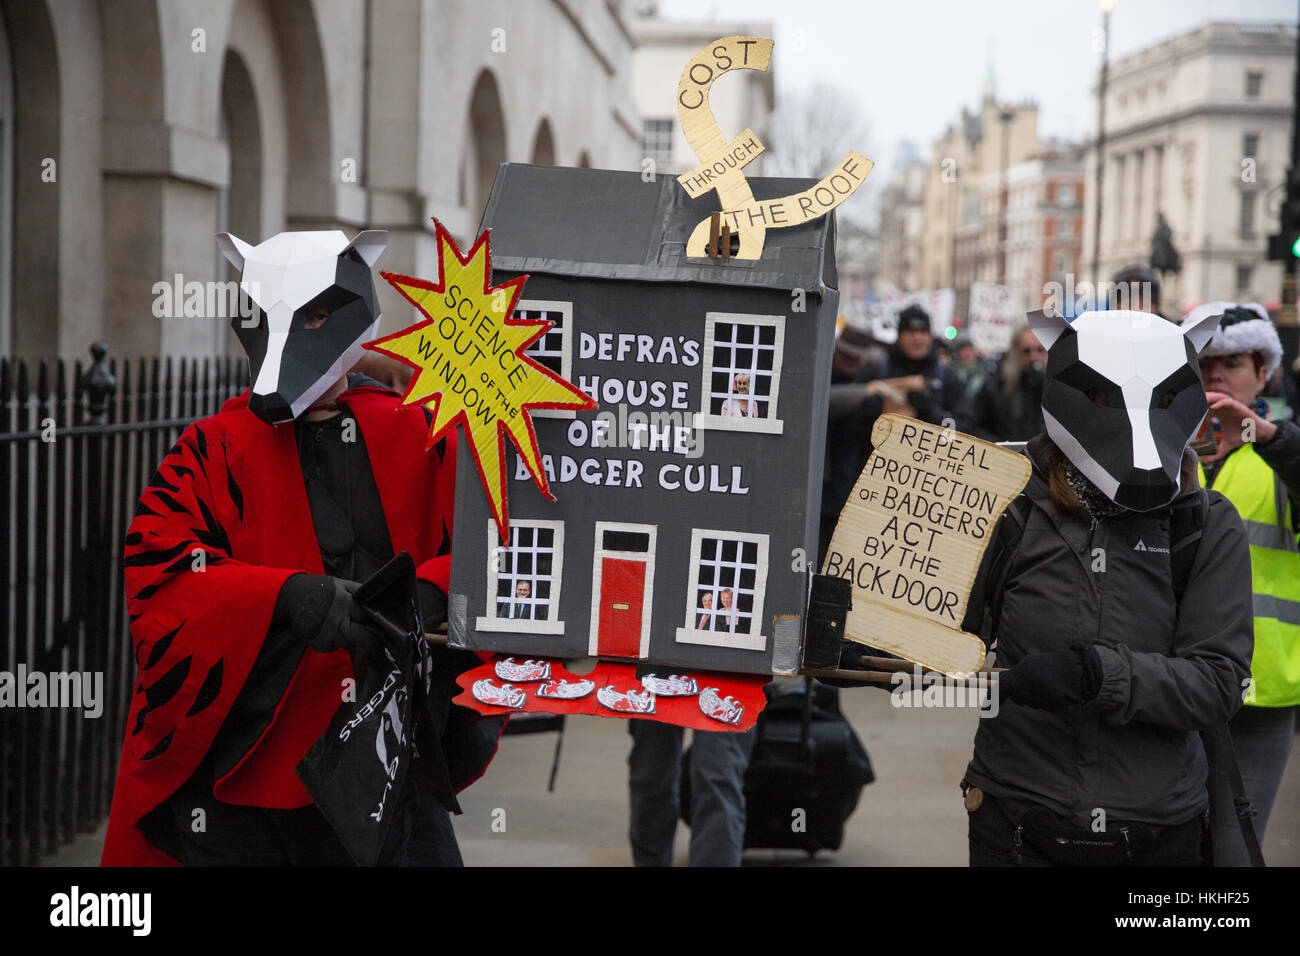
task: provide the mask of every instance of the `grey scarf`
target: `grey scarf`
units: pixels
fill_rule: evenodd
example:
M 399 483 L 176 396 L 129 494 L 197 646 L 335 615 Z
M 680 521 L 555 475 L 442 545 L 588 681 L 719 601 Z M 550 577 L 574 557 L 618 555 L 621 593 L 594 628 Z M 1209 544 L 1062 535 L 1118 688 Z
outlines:
M 1093 520 L 1127 514 L 1129 510 L 1111 500 L 1067 460 L 1064 466 L 1067 483 L 1089 514 Z

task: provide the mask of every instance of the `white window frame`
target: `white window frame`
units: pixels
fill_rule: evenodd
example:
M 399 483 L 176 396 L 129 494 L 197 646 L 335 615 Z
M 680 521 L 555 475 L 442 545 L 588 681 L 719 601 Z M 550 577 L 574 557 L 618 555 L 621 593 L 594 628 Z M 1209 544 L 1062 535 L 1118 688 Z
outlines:
M 642 607 L 642 616 L 639 646 L 639 658 L 644 659 L 649 656 L 650 627 L 653 610 L 653 594 L 656 550 L 657 544 L 657 525 L 597 521 L 595 526 L 591 620 L 589 634 L 589 654 L 594 657 L 598 655 L 598 635 L 602 577 L 602 565 L 604 557 L 642 561 L 646 564 L 646 581 Z M 602 546 L 603 534 L 607 531 L 623 531 L 649 534 L 648 550 L 644 552 L 634 552 L 606 549 Z
M 762 633 L 762 618 L 769 564 L 769 535 L 729 530 L 693 528 L 688 569 L 689 579 L 685 607 L 686 626 L 675 629 L 677 643 L 695 644 L 746 650 L 765 651 L 767 647 L 767 636 Z M 753 605 L 748 632 L 736 632 L 701 630 L 696 628 L 698 609 L 699 571 L 703 543 L 706 538 L 730 540 L 757 544 Z
M 707 312 L 705 332 L 701 361 L 701 385 L 700 410 L 694 414 L 694 428 L 705 429 L 783 434 L 783 422 L 778 416 L 778 403 L 783 354 L 785 316 L 739 313 Z M 756 418 L 726 416 L 711 413 L 712 377 L 715 371 L 714 355 L 717 327 L 719 323 L 759 327 L 768 326 L 776 328 L 773 346 L 773 366 L 770 372 L 771 388 L 766 398 L 768 417 Z M 768 375 L 768 370 L 750 369 L 751 381 L 759 374 Z M 755 348 L 747 343 L 736 343 L 741 347 Z M 741 370 L 733 367 L 732 372 Z
M 674 124 L 671 118 L 655 117 L 645 117 L 643 121 L 639 144 L 644 158 L 651 158 L 657 163 L 671 163 L 673 154 L 674 138 Z M 652 123 L 656 124 L 652 137 L 650 126 Z
M 475 626 L 477 631 L 530 634 L 563 635 L 566 624 L 557 618 L 561 593 L 563 562 L 564 522 L 556 520 L 511 518 L 511 528 L 549 529 L 553 531 L 551 583 L 546 619 L 510 619 L 498 616 L 498 603 L 500 599 L 497 590 L 501 575 L 499 555 L 510 548 L 501 544 L 499 532 L 494 520 L 487 521 L 488 560 L 487 564 L 488 582 L 485 616 L 477 616 Z
M 549 300 L 521 300 L 516 303 L 515 312 L 528 311 L 560 312 L 564 318 L 561 326 L 560 375 L 565 381 L 572 381 L 573 365 L 573 305 L 571 301 Z M 541 409 L 528 409 L 531 416 L 560 419 L 575 419 L 576 409 Z M 529 355 L 536 361 L 536 356 Z

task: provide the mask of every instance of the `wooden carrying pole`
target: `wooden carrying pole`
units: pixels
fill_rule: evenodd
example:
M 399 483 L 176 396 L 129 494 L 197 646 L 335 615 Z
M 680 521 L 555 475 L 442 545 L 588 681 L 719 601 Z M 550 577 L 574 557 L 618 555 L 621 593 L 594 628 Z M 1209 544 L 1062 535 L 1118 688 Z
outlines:
M 850 681 L 866 684 L 893 684 L 895 673 L 907 673 L 919 668 L 923 676 L 930 674 L 942 674 L 911 661 L 866 655 L 860 655 L 857 664 L 867 670 L 845 669 L 803 669 L 800 674 L 811 677 Z M 974 673 L 987 675 L 1004 673 L 1006 668 L 980 668 Z

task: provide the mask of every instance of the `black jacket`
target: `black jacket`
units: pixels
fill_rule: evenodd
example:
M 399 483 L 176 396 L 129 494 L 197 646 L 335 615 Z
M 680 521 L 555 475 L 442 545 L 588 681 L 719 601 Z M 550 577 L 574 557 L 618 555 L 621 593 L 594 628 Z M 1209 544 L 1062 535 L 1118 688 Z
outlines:
M 874 380 L 920 375 L 927 381 L 925 391 L 909 393 L 908 401 L 915 408 L 918 419 L 937 425 L 949 420 L 957 431 L 972 433 L 974 423 L 964 386 L 956 374 L 937 360 L 937 346 L 933 346 L 926 357 L 919 360 L 910 359 L 894 344 L 887 360 L 880 365 L 864 368 L 849 384 L 832 386 L 831 410 L 829 418 L 821 513 L 824 519 L 831 519 L 840 513 L 871 451 L 870 434 L 875 421 L 883 412 L 883 400 L 877 396 L 857 398 L 864 386 Z M 848 403 L 841 399 L 848 393 L 854 399 Z
M 1014 389 L 1007 392 L 1001 372 L 987 379 L 974 399 L 974 417 L 979 434 L 993 441 L 1026 441 L 1043 430 L 1042 399 L 1044 380 L 1041 372 L 1034 373 L 1026 370 Z
M 1213 490 L 1181 607 L 1173 596 L 1168 508 L 1087 522 L 1057 508 L 1048 491 L 1045 436 L 1039 435 L 1027 449 L 1035 467 L 1026 491 L 1033 503 L 1003 588 L 996 653 L 998 667 L 1011 666 L 1029 653 L 1057 650 L 1077 641 L 1096 647 L 1104 672 L 1096 699 L 1058 714 L 1004 702 L 997 716 L 980 719 L 967 781 L 1006 801 L 1045 806 L 1083 826 L 1090 826 L 1099 807 L 1110 820 L 1172 825 L 1188 821 L 1207 808 L 1207 760 L 1197 730 L 1225 723 L 1240 708 L 1253 650 L 1253 621 L 1249 549 L 1241 520 L 1228 500 Z M 1195 493 L 1195 472 L 1185 467 L 1184 493 Z M 978 586 L 970 601 L 984 608 L 987 597 Z

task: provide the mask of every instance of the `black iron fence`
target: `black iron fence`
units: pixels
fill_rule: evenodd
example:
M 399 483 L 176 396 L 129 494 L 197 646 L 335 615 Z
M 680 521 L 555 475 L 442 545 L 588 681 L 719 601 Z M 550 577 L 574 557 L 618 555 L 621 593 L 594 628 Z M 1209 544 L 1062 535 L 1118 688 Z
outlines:
M 108 814 L 135 670 L 128 634 L 121 565 L 122 543 L 138 494 L 186 424 L 216 412 L 223 401 L 247 386 L 247 364 L 242 358 L 121 361 L 107 358 L 105 346 L 95 345 L 91 364 L 0 359 L 0 511 L 4 530 L 0 540 L 0 721 L 0 865 L 36 864 L 80 833 L 93 832 Z

